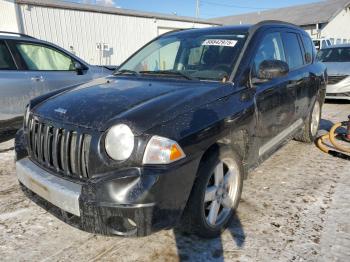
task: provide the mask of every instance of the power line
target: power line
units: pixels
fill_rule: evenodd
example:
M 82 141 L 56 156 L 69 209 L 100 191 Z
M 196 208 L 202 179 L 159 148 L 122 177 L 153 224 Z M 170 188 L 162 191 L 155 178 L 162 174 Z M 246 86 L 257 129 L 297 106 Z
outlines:
M 213 5 L 227 7 L 237 8 L 246 9 L 265 10 L 268 9 L 274 9 L 272 8 L 256 7 L 252 7 L 236 5 L 229 4 L 217 3 L 209 1 L 201 1 L 201 2 L 209 5 Z

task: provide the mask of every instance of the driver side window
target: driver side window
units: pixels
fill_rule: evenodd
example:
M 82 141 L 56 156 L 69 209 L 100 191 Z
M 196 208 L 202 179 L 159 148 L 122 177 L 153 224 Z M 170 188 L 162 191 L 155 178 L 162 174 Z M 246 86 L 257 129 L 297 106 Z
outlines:
M 254 76 L 256 77 L 259 70 L 259 67 L 262 62 L 266 60 L 278 60 L 286 62 L 285 54 L 284 52 L 282 39 L 280 33 L 276 32 L 277 33 L 270 33 L 265 36 L 262 41 L 258 48 L 257 52 L 254 59 L 253 72 Z

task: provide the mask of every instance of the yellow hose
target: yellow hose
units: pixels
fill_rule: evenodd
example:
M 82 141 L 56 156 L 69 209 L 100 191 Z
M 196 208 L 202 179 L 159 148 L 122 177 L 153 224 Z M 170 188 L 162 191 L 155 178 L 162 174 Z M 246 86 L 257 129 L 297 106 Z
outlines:
M 320 150 L 326 153 L 328 153 L 334 156 L 341 157 L 346 159 L 350 159 L 350 156 L 346 154 L 342 153 L 343 152 L 348 153 L 350 153 L 350 148 L 348 147 L 343 146 L 338 143 L 337 144 L 336 137 L 338 134 L 337 135 L 336 131 L 339 127 L 343 126 L 345 122 L 340 122 L 342 123 L 337 123 L 333 125 L 333 126 L 328 133 L 318 138 L 316 144 Z M 325 144 L 325 140 L 329 140 L 336 150 L 342 151 L 340 152 L 334 150 L 330 150 L 328 146 Z
M 329 133 L 322 136 L 319 138 L 318 138 L 317 142 L 317 146 L 318 146 L 320 150 L 326 153 L 330 152 L 329 151 L 328 146 L 327 148 L 324 144 L 324 140 L 325 140 L 329 138 L 329 134 Z
M 343 146 L 336 142 L 335 136 L 336 138 L 336 132 L 335 134 L 336 129 L 342 126 L 342 123 L 338 123 L 334 125 L 333 126 L 329 133 L 329 139 L 335 148 L 343 152 L 350 153 L 350 148 L 348 147 Z

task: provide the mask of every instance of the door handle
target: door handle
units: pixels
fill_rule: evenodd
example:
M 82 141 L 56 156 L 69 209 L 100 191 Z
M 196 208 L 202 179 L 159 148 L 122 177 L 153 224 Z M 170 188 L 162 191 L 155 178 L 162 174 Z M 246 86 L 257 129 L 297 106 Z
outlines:
M 35 76 L 30 78 L 32 79 L 31 80 L 36 82 L 40 82 L 44 81 L 44 78 L 41 76 Z

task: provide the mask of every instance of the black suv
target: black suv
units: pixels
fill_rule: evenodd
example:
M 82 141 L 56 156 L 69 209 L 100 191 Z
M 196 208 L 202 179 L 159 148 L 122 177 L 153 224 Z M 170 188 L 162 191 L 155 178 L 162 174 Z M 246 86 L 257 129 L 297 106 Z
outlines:
M 62 210 L 63 214 L 75 217 L 83 229 L 104 234 L 131 235 L 143 236 L 158 230 L 181 224 L 184 230 L 205 237 L 216 237 L 228 224 L 239 202 L 244 179 L 247 173 L 292 138 L 307 142 L 314 141 L 319 125 L 327 78 L 325 66 L 315 60 L 315 49 L 309 36 L 298 27 L 280 22 L 268 21 L 252 26 L 234 26 L 184 30 L 165 34 L 150 42 L 125 61 L 112 76 L 51 93 L 32 100 L 28 106 L 23 129 L 18 132 L 16 140 L 17 175 L 23 189 L 33 192 Z

